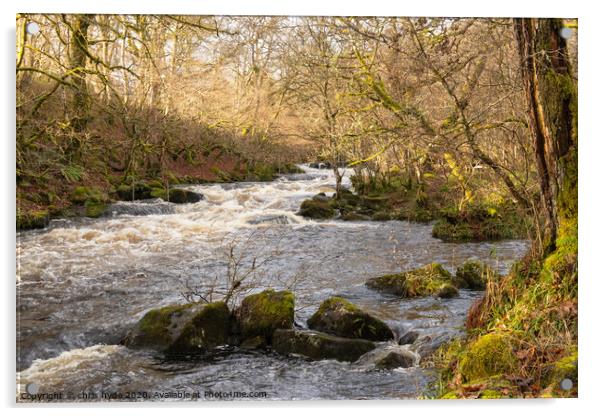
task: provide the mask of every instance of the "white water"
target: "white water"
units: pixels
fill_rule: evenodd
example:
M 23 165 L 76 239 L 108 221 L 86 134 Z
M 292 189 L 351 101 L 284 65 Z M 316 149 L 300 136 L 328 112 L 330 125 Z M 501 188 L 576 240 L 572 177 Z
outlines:
M 331 361 L 315 362 L 275 355 L 227 351 L 206 361 L 171 362 L 115 345 L 147 310 L 170 303 L 182 303 L 186 282 L 204 286 L 225 273 L 224 246 L 236 237 L 253 258 L 270 256 L 262 285 L 280 287 L 295 276 L 303 276 L 296 284 L 296 320 L 302 325 L 323 299 L 338 293 L 385 320 L 400 335 L 410 328 L 419 329 L 427 341 L 437 342 L 459 334 L 467 308 L 478 293 L 464 291 L 454 300 L 420 299 L 402 301 L 367 290 L 363 284 L 367 278 L 439 261 L 451 270 L 467 259 L 482 259 L 503 270 L 526 250 L 526 241 L 468 244 L 446 244 L 430 237 L 430 226 L 397 221 L 377 222 L 310 221 L 295 214 L 302 200 L 320 192 L 333 193 L 334 179 L 330 171 L 305 168 L 307 173 L 284 177 L 272 182 L 188 186 L 206 197 L 196 204 L 172 205 L 158 200 L 115 204 L 114 217 L 53 221 L 49 229 L 19 233 L 17 249 L 18 267 L 18 349 L 17 366 L 24 370 L 17 375 L 21 386 L 33 381 L 48 391 L 66 392 L 65 400 L 84 400 L 75 393 L 83 391 L 102 392 L 134 391 L 169 392 L 220 390 L 225 391 L 267 391 L 268 399 L 313 398 L 380 398 L 415 397 L 423 392 L 431 374 L 418 367 L 404 370 L 376 371 L 357 365 Z

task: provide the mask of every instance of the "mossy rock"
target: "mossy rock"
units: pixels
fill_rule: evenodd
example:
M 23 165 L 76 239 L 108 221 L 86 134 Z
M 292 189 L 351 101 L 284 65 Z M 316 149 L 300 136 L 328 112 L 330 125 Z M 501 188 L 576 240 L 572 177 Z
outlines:
M 294 319 L 294 296 L 292 292 L 288 291 L 275 291 L 271 288 L 260 293 L 248 296 L 242 301 L 240 307 L 236 310 L 236 315 L 240 328 L 242 339 L 247 339 L 262 335 L 269 343 L 272 337 L 273 332 L 277 329 L 289 329 L 293 327 Z
M 93 218 L 97 218 L 101 216 L 106 212 L 107 208 L 107 204 L 90 200 L 85 202 L 85 216 Z
M 518 369 L 518 362 L 514 350 L 515 342 L 510 334 L 495 332 L 481 336 L 469 346 L 467 350 L 461 358 L 458 365 L 458 369 L 464 381 L 472 381 L 504 374 L 513 374 Z
M 451 298 L 459 296 L 459 292 L 457 288 L 451 284 L 449 283 L 445 283 L 440 286 L 440 287 L 435 294 L 435 296 L 440 298 L 445 299 Z
M 16 221 L 16 230 L 19 231 L 31 229 L 40 229 L 44 228 L 49 225 L 50 217 L 48 211 L 42 210 L 36 211 L 32 211 L 24 212 L 20 210 L 17 210 Z
M 489 278 L 495 278 L 499 276 L 493 269 L 484 263 L 472 261 L 467 261 L 461 266 L 457 268 L 453 283 L 459 288 L 475 290 L 485 290 Z
M 149 185 L 145 183 L 137 183 L 134 185 L 122 184 L 118 186 L 116 192 L 119 199 L 123 201 L 130 201 L 137 200 L 148 199 L 152 198 L 151 193 L 153 188 Z
M 548 365 L 544 369 L 543 382 L 551 396 L 570 396 L 576 394 L 576 391 L 578 379 L 578 354 L 576 349 L 564 357 Z M 568 390 L 563 390 L 561 383 L 566 379 L 570 380 L 572 384 L 572 388 Z
M 443 284 L 452 284 L 452 275 L 438 263 L 432 263 L 432 264 L 413 270 L 396 274 L 386 275 L 369 279 L 366 283 L 367 287 L 387 293 L 406 298 L 432 295 L 437 293 Z
M 176 188 L 169 190 L 169 202 L 176 203 L 176 204 L 193 203 L 199 202 L 203 199 L 203 195 L 195 192 L 183 189 Z
M 292 329 L 286 330 L 279 329 L 274 332 L 273 337 L 272 344 L 275 351 L 283 355 L 294 354 L 299 354 L 314 360 L 329 359 L 352 362 L 357 360 L 366 353 L 376 348 L 376 344 L 370 341 L 363 339 L 354 339 L 338 337 L 323 333 L 312 331 L 301 331 Z
M 100 203 L 106 203 L 109 199 L 107 195 L 100 189 L 92 187 L 78 186 L 72 192 L 70 196 L 70 201 L 75 204 L 80 205 L 84 205 L 89 202 Z
M 155 349 L 171 355 L 187 354 L 205 352 L 227 343 L 231 317 L 227 305 L 223 302 L 216 302 L 207 304 L 193 303 L 182 305 L 174 305 L 152 310 L 146 313 L 133 330 L 129 333 L 124 342 L 127 347 L 135 349 Z
M 363 311 L 358 307 L 345 299 L 338 297 L 332 297 L 323 302 L 315 313 L 310 318 L 307 322 L 309 328 L 315 330 L 342 337 L 351 338 L 361 338 L 376 341 L 386 341 L 394 338 L 394 334 L 391 330 L 385 323 Z
M 331 206 L 329 202 L 311 199 L 309 199 L 302 202 L 298 215 L 308 218 L 317 219 L 328 219 L 334 217 L 336 213 L 335 209 Z
M 378 210 L 387 204 L 389 198 L 385 196 L 379 196 L 362 196 L 360 199 L 360 204 L 370 209 L 374 210 Z

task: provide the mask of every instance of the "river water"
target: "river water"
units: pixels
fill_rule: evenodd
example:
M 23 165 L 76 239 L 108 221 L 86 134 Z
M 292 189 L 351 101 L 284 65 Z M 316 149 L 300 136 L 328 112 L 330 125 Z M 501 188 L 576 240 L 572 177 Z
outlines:
M 467 310 L 479 292 L 462 291 L 458 298 L 445 300 L 432 298 L 402 300 L 367 289 L 363 284 L 368 278 L 439 262 L 451 271 L 468 259 L 486 261 L 503 273 L 527 250 L 527 241 L 451 244 L 432 238 L 430 225 L 397 221 L 377 222 L 311 221 L 295 215 L 302 200 L 320 192 L 333 193 L 333 172 L 302 166 L 306 173 L 285 176 L 268 183 L 249 183 L 192 185 L 185 188 L 202 193 L 206 199 L 194 204 L 176 205 L 158 200 L 116 203 L 102 219 L 54 219 L 48 229 L 18 233 L 17 242 L 17 379 L 19 400 L 28 401 L 24 387 L 33 382 L 39 394 L 54 394 L 54 400 L 188 400 L 229 399 L 240 393 L 266 399 L 370 399 L 413 398 L 428 394 L 428 386 L 436 376 L 432 371 L 418 366 L 405 369 L 377 370 L 365 362 L 352 364 L 329 360 L 312 362 L 300 357 L 284 357 L 279 354 L 226 349 L 208 357 L 173 362 L 151 353 L 130 350 L 118 344 L 127 332 L 149 309 L 184 301 L 190 286 L 203 293 L 220 290 L 232 258 L 238 262 L 243 273 L 255 260 L 254 291 L 267 287 L 292 288 L 296 296 L 296 321 L 301 327 L 325 298 L 340 294 L 386 322 L 399 337 L 411 329 L 422 334 L 416 344 L 427 350 L 461 333 Z

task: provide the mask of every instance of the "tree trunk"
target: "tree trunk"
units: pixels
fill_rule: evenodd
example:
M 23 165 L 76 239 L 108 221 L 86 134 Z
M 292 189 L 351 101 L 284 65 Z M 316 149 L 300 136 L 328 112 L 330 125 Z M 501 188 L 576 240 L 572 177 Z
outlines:
M 572 76 L 566 42 L 560 35 L 560 31 L 563 26 L 561 19 L 546 19 L 516 18 L 514 24 L 528 108 L 531 132 L 538 168 L 543 209 L 546 225 L 543 240 L 544 244 L 543 248 L 544 254 L 552 251 L 555 247 L 555 242 L 559 228 L 565 221 L 576 221 L 577 215 L 577 97 L 576 84 Z
M 89 97 L 86 84 L 86 74 L 85 70 L 88 53 L 88 29 L 91 23 L 92 15 L 79 14 L 74 16 L 74 20 L 71 26 L 72 31 L 71 35 L 69 60 L 71 73 L 70 82 L 76 87 L 72 99 L 72 110 L 73 114 L 71 121 L 74 129 L 79 132 L 84 130 L 87 124 L 89 105 Z

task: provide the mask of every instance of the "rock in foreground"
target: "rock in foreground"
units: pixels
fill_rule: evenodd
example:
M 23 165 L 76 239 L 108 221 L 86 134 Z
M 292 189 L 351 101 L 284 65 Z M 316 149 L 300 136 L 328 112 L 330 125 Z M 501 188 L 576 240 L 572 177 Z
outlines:
M 361 338 L 374 341 L 386 341 L 394 338 L 394 334 L 391 330 L 385 323 L 363 311 L 355 305 L 345 299 L 338 297 L 332 297 L 321 304 L 319 308 L 307 322 L 310 329 L 316 330 L 340 337 L 353 338 Z
M 293 328 L 294 318 L 294 296 L 292 292 L 288 291 L 276 291 L 270 289 L 259 293 L 251 295 L 245 298 L 236 312 L 242 338 L 245 339 L 261 336 L 270 343 L 273 332 L 277 329 L 288 329 Z
M 182 305 L 173 305 L 148 311 L 126 338 L 125 343 L 127 347 L 138 349 L 155 349 L 170 354 L 185 354 L 205 352 L 227 343 L 231 316 L 226 304 L 221 302 L 207 304 L 193 303 Z
M 373 342 L 362 339 L 354 339 L 338 337 L 314 331 L 284 330 L 278 330 L 274 332 L 272 343 L 274 350 L 282 354 L 299 354 L 315 360 L 326 359 L 334 359 L 340 361 L 355 361 L 364 354 L 374 349 L 376 346 Z

